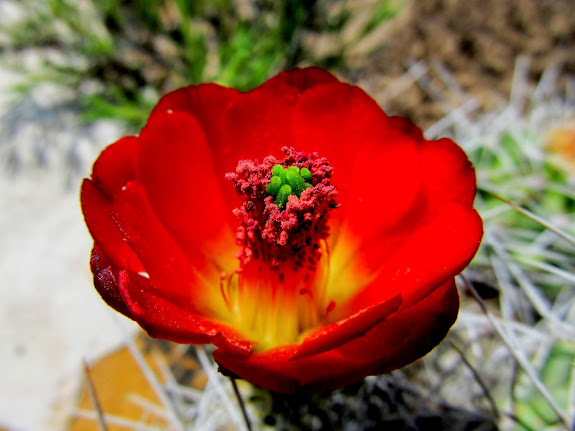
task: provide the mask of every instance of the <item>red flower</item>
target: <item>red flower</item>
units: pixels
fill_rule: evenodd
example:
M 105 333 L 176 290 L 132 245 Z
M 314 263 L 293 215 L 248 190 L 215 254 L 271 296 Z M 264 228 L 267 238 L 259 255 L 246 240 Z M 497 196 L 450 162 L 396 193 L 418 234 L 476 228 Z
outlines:
M 105 149 L 94 164 L 92 178 L 84 181 L 80 195 L 85 219 L 95 242 L 91 262 L 96 289 L 110 306 L 139 323 L 152 336 L 182 343 L 212 343 L 218 347 L 213 356 L 222 369 L 268 389 L 288 393 L 298 391 L 315 392 L 340 387 L 365 377 L 399 368 L 426 354 L 442 340 L 457 317 L 459 303 L 454 278 L 473 258 L 482 237 L 482 221 L 472 206 L 476 190 L 474 169 L 462 150 L 450 140 L 429 141 L 407 120 L 388 116 L 361 89 L 343 83 L 321 69 L 309 68 L 281 73 L 258 88 L 245 93 L 213 84 L 186 87 L 168 94 L 159 102 L 139 136 L 123 138 Z

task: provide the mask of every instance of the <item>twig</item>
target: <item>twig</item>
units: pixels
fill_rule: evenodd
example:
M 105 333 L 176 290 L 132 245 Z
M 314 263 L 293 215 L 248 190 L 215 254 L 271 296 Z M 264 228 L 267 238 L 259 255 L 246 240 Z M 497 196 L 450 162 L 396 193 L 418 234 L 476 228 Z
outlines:
M 91 373 L 88 365 L 85 359 L 83 361 L 84 372 L 85 372 L 88 391 L 93 405 L 97 415 L 99 426 L 102 431 L 108 431 L 105 418 L 96 391 L 93 381 L 91 377 Z

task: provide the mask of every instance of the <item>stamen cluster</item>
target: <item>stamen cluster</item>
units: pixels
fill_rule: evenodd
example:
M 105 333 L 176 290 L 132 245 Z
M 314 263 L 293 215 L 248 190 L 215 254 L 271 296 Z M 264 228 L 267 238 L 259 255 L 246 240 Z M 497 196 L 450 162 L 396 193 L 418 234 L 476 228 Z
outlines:
M 337 190 L 330 182 L 333 170 L 326 158 L 319 157 L 316 153 L 297 152 L 294 148 L 282 147 L 285 156 L 281 161 L 273 156 L 266 156 L 261 164 L 256 161 L 244 160 L 239 162 L 235 172 L 226 174 L 226 178 L 233 181 L 235 189 L 244 197 L 243 205 L 233 211 L 240 221 L 235 243 L 242 247 L 238 255 L 241 269 L 255 258 L 267 262 L 273 270 L 285 262 L 292 262 L 294 271 L 303 267 L 314 271 L 321 255 L 319 242 L 329 237 L 329 228 L 327 224 L 330 210 L 339 206 L 336 200 Z

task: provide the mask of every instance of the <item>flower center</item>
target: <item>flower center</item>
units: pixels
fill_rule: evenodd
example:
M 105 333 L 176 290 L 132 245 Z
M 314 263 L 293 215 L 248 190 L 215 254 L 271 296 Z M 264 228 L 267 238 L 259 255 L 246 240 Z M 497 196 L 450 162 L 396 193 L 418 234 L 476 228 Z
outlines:
M 284 158 L 280 160 L 273 156 L 266 156 L 262 163 L 250 160 L 240 160 L 234 173 L 225 174 L 243 199 L 242 205 L 232 211 L 239 221 L 236 243 L 241 248 L 237 254 L 240 266 L 234 271 L 238 277 L 222 275 L 222 291 L 235 325 L 260 341 L 262 348 L 296 342 L 305 331 L 320 325 L 334 305 L 324 296 L 329 266 L 329 252 L 326 240 L 329 235 L 329 212 L 339 206 L 336 200 L 337 190 L 330 182 L 333 169 L 327 160 L 314 153 L 297 152 L 292 148 L 283 147 Z
M 292 165 L 285 169 L 282 164 L 273 165 L 272 172 L 272 176 L 269 183 L 266 187 L 266 192 L 275 197 L 275 204 L 281 209 L 285 208 L 290 195 L 296 195 L 299 199 L 303 191 L 309 188 L 313 187 L 310 183 L 312 179 L 311 171 L 306 167 L 300 168 Z
M 242 248 L 238 255 L 241 270 L 253 259 L 268 263 L 271 269 L 279 269 L 291 263 L 293 271 L 305 267 L 313 269 L 319 257 L 318 252 L 320 240 L 325 240 L 329 235 L 328 219 L 330 210 L 339 206 L 335 199 L 337 195 L 337 189 L 329 183 L 333 170 L 326 158 L 321 158 L 315 153 L 296 152 L 293 148 L 284 147 L 285 158 L 279 161 L 273 156 L 265 157 L 263 163 L 249 160 L 243 160 L 239 162 L 235 173 L 226 173 L 226 178 L 233 181 L 235 190 L 244 198 L 242 206 L 233 210 L 234 215 L 240 220 L 236 242 Z

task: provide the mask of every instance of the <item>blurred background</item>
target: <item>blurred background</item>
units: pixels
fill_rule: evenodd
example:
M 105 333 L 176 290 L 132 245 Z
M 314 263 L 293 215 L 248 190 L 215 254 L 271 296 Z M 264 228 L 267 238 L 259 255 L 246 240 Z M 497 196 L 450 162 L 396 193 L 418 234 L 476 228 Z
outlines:
M 93 288 L 88 265 L 90 242 L 78 205 L 78 186 L 102 148 L 125 134 L 138 132 L 160 95 L 185 85 L 211 81 L 248 91 L 283 69 L 311 65 L 324 67 L 343 80 L 363 87 L 389 114 L 411 117 L 429 137 L 451 136 L 465 149 L 477 168 L 479 189 L 477 206 L 485 221 L 485 239 L 478 255 L 461 280 L 462 311 L 453 332 L 432 354 L 408 368 L 323 396 L 295 399 L 271 395 L 242 384 L 255 429 L 409 429 L 522 430 L 571 429 L 575 407 L 575 223 L 575 0 L 211 0 L 75 0 L 0 0 L 0 306 L 0 425 L 10 430 L 100 429 L 89 384 L 92 380 L 110 429 L 242 429 L 243 425 L 229 382 L 218 376 L 204 349 L 191 349 L 150 340 L 106 307 Z M 82 360 L 90 362 L 91 374 L 83 371 Z

